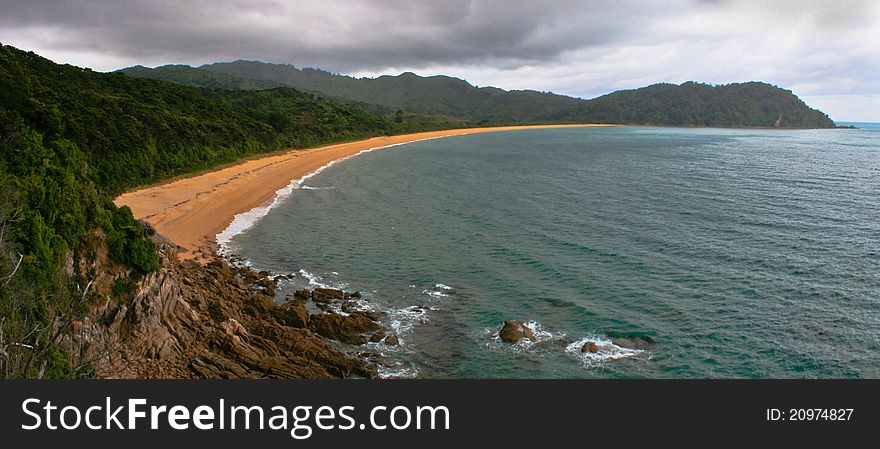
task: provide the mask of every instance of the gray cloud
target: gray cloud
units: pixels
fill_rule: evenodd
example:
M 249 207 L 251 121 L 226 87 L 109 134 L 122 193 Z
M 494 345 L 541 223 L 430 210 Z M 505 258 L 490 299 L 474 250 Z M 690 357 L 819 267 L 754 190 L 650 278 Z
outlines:
M 445 73 L 463 77 L 479 85 L 548 90 L 588 97 L 616 89 L 637 87 L 655 82 L 695 80 L 718 83 L 758 79 L 783 85 L 808 98 L 834 98 L 837 105 L 843 105 L 847 96 L 859 97 L 852 104 L 871 109 L 880 93 L 880 58 L 873 42 L 880 41 L 878 2 L 872 0 L 770 1 L 746 0 L 696 0 L 636 1 L 560 0 L 556 1 L 486 0 L 417 1 L 413 0 L 212 0 L 139 0 L 117 1 L 79 0 L 0 0 L 0 41 L 38 52 L 58 61 L 107 70 L 135 64 L 154 65 L 169 63 L 198 64 L 224 60 L 249 59 L 319 67 L 334 71 L 364 75 L 411 70 L 426 74 Z
M 317 65 L 336 70 L 379 69 L 402 65 L 416 66 L 443 63 L 469 63 L 488 60 L 509 66 L 555 59 L 565 51 L 613 41 L 648 18 L 630 11 L 646 8 L 635 3 L 620 2 L 611 8 L 593 1 L 559 1 L 553 2 L 448 0 L 443 2 L 385 1 L 340 1 L 332 0 L 285 2 L 268 0 L 252 2 L 238 0 L 186 1 L 129 0 L 124 2 L 85 0 L 64 1 L 24 0 L 3 2 L 3 14 L 0 18 L 4 39 L 17 32 L 38 41 L 40 45 L 59 51 L 86 49 L 120 57 L 165 58 L 180 60 L 244 58 L 291 62 L 298 65 Z

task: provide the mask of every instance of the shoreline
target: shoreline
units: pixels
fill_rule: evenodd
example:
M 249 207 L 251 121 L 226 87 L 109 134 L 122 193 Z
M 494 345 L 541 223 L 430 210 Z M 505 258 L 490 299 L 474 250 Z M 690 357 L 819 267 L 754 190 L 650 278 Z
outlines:
M 378 137 L 351 142 L 304 149 L 297 149 L 244 161 L 205 173 L 142 188 L 121 194 L 113 200 L 117 206 L 128 205 L 136 219 L 147 221 L 159 233 L 181 248 L 178 258 L 206 263 L 220 250 L 219 239 L 226 240 L 250 227 L 306 179 L 335 163 L 362 153 L 418 141 L 467 134 L 533 129 L 548 129 L 577 127 L 620 126 L 599 124 L 577 124 L 573 125 L 532 125 L 457 129 Z

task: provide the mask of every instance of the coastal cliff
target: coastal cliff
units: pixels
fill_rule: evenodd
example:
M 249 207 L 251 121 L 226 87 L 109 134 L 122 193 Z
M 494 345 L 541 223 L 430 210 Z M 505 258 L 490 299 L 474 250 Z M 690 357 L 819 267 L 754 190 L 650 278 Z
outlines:
M 210 90 L 57 64 L 39 55 L 0 45 L 0 378 L 62 378 L 99 376 L 148 377 L 321 377 L 372 376 L 372 371 L 318 336 L 358 342 L 372 326 L 359 314 L 347 320 L 332 316 L 319 318 L 315 327 L 289 321 L 297 302 L 276 306 L 263 287 L 238 282 L 249 277 L 218 262 L 202 266 L 178 262 L 174 246 L 147 232 L 128 207 L 116 207 L 112 199 L 132 188 L 208 170 L 247 158 L 291 148 L 312 147 L 332 143 L 461 125 L 461 120 L 408 121 L 409 114 L 385 113 L 285 87 L 266 90 Z M 755 126 L 771 126 L 782 112 L 781 127 L 825 124 L 817 111 L 799 116 L 771 105 L 755 109 L 753 101 L 735 102 L 720 93 L 759 93 L 768 87 L 747 85 L 726 89 L 694 85 L 684 90 L 706 100 L 695 103 L 710 111 L 718 105 L 756 117 Z M 663 86 L 610 98 L 604 110 L 614 122 L 616 115 L 645 117 L 646 123 L 661 123 L 641 101 L 650 97 L 649 105 L 668 105 L 681 97 L 682 88 Z M 806 106 L 786 90 L 773 97 L 803 111 Z M 418 77 L 406 75 L 407 82 L 420 83 Z M 353 337 L 345 328 L 352 326 L 359 329 Z M 740 103 L 742 110 L 725 106 Z
M 72 353 L 77 353 L 94 367 L 96 377 L 129 378 L 313 378 L 376 377 L 375 366 L 335 348 L 332 343 L 308 328 L 309 314 L 303 301 L 292 299 L 281 305 L 277 304 L 266 289 L 267 277 L 246 269 L 230 267 L 223 259 L 217 258 L 205 265 L 177 259 L 177 246 L 157 234 L 152 234 L 160 253 L 161 269 L 143 276 L 130 277 L 130 272 L 100 256 L 86 269 L 96 272 L 91 294 L 99 299 L 83 319 L 72 322 L 72 330 L 60 344 Z M 128 285 L 128 291 L 121 291 L 118 285 Z

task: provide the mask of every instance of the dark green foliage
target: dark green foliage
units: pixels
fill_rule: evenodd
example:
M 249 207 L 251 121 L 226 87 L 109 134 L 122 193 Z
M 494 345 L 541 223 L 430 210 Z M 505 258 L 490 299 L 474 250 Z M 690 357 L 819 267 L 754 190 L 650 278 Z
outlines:
M 679 86 L 657 85 L 635 91 L 620 92 L 589 101 L 530 91 L 507 92 L 493 88 L 476 88 L 461 80 L 447 77 L 422 78 L 412 74 L 363 80 L 307 69 L 243 62 L 194 69 L 177 66 L 161 70 L 165 78 L 201 87 L 192 87 L 151 79 L 136 79 L 120 73 L 98 73 L 67 65 L 59 65 L 30 52 L 0 46 L 0 354 L 0 377 L 66 377 L 88 375 L 95 369 L 88 363 L 60 350 L 59 343 L 73 319 L 87 311 L 89 274 L 79 272 L 81 252 L 93 254 L 103 231 L 111 259 L 138 275 L 160 268 L 156 248 L 127 207 L 116 208 L 110 199 L 127 189 L 210 168 L 255 154 L 387 134 L 487 124 L 527 122 L 594 122 L 664 124 L 695 126 L 771 126 L 778 119 L 783 127 L 833 127 L 827 116 L 809 108 L 788 91 L 757 82 L 716 87 L 692 83 Z M 134 287 L 130 278 L 113 287 L 114 296 L 127 296 Z M 132 68 L 138 77 L 157 74 L 149 69 Z M 292 85 L 312 93 L 307 93 L 277 84 Z M 345 104 L 325 97 L 343 98 Z
M 442 125 L 422 118 L 399 123 L 359 107 L 322 98 L 286 87 L 256 91 L 208 90 L 153 80 L 133 78 L 120 73 L 98 73 L 67 65 L 58 65 L 31 52 L 3 45 L 0 52 L 0 231 L 0 349 L 14 348 L 14 354 L 0 366 L 0 377 L 67 377 L 89 372 L 89 364 L 74 360 L 59 350 L 57 342 L 71 321 L 87 310 L 89 274 L 70 268 L 82 265 L 82 253 L 94 255 L 96 238 L 103 231 L 111 259 L 137 275 L 160 269 L 156 247 L 127 207 L 117 208 L 110 199 L 126 189 L 217 166 L 247 156 L 294 147 L 302 147 Z M 133 288 L 130 281 L 113 287 L 114 295 L 126 297 Z M 267 85 L 248 81 L 235 84 L 236 89 Z
M 477 88 L 462 80 L 445 76 L 421 77 L 411 73 L 362 79 L 332 74 L 325 71 L 249 61 L 238 61 L 229 63 L 219 63 L 189 69 L 185 78 L 178 66 L 129 71 L 133 76 L 155 77 L 171 81 L 210 87 L 218 83 L 194 82 L 190 72 L 202 72 L 200 79 L 207 80 L 213 77 L 230 76 L 239 81 L 223 83 L 230 88 L 242 88 L 243 81 L 280 83 L 333 98 L 422 114 L 442 115 L 484 124 L 517 123 L 607 123 L 685 126 L 772 127 L 781 114 L 780 128 L 830 128 L 835 124 L 822 112 L 810 108 L 789 91 L 764 83 L 755 82 L 717 86 L 689 82 L 681 85 L 659 84 L 636 90 L 620 91 L 591 100 L 586 100 L 537 91 L 507 91 L 490 87 Z
M 491 87 L 477 88 L 460 79 L 444 76 L 421 77 L 409 72 L 396 76 L 384 76 L 373 79 L 367 78 L 358 79 L 309 68 L 301 70 L 289 65 L 280 65 L 249 61 L 205 65 L 194 70 L 263 82 L 275 82 L 335 99 L 362 104 L 378 105 L 391 115 L 400 110 L 417 114 L 446 117 L 483 124 L 506 124 L 534 122 L 562 107 L 571 108 L 582 100 L 564 96 L 530 91 L 506 91 Z M 133 76 L 153 77 L 181 83 L 190 83 L 188 79 L 166 66 L 150 70 L 122 70 Z M 201 87 L 210 87 L 206 81 Z
M 160 266 L 156 257 L 157 250 L 153 242 L 147 239 L 143 227 L 133 217 L 130 209 L 126 206 L 113 209 L 107 239 L 111 257 L 144 273 L 158 270 Z
M 773 127 L 779 118 L 781 128 L 832 128 L 834 124 L 829 117 L 820 111 L 810 108 L 791 92 L 765 83 L 753 82 L 714 86 L 700 83 L 689 82 L 680 85 L 658 84 L 635 90 L 618 91 L 584 103 L 563 118 L 569 120 L 585 117 L 596 123 L 640 124 L 657 125 L 745 127 Z
M 224 90 L 262 90 L 286 86 L 280 82 L 265 80 L 257 80 L 238 77 L 222 73 L 203 70 L 184 65 L 166 65 L 153 69 L 141 66 L 135 66 L 119 70 L 127 75 L 139 78 L 149 78 L 169 81 L 188 86 Z

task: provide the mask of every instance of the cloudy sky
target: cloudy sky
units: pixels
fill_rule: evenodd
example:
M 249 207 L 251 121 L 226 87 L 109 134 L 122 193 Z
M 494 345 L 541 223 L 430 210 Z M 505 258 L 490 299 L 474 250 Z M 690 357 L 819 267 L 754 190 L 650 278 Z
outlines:
M 618 89 L 639 87 L 657 82 L 681 82 L 692 80 L 713 83 L 760 80 L 791 89 L 809 104 L 827 112 L 836 120 L 880 121 L 880 2 L 873 0 L 699 0 L 631 1 L 555 0 L 533 1 L 503 0 L 454 0 L 432 1 L 404 0 L 65 0 L 0 0 L 0 41 L 66 63 L 107 71 L 137 64 L 153 66 L 171 63 L 195 64 L 246 59 L 322 68 L 363 77 L 412 71 L 423 75 L 446 74 L 463 78 L 478 86 L 492 85 L 508 89 L 534 89 L 590 98 Z

